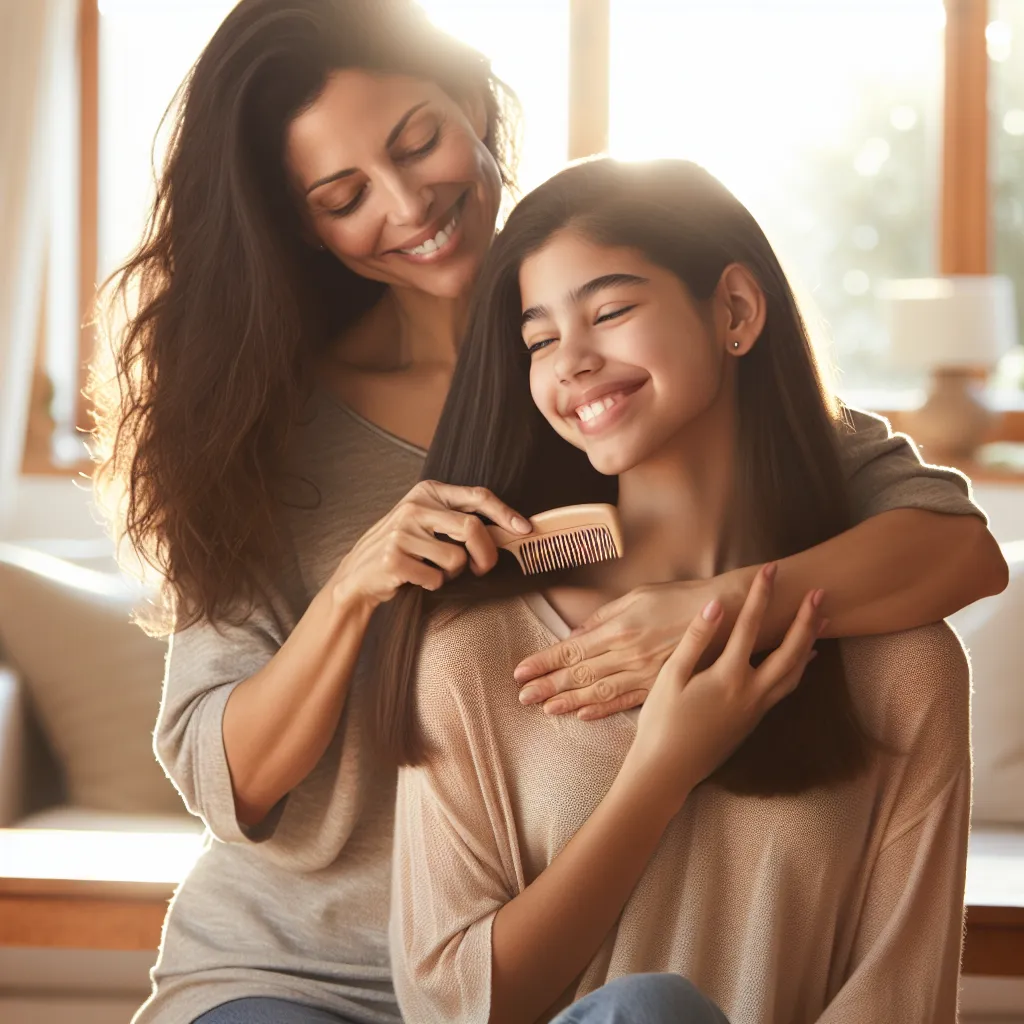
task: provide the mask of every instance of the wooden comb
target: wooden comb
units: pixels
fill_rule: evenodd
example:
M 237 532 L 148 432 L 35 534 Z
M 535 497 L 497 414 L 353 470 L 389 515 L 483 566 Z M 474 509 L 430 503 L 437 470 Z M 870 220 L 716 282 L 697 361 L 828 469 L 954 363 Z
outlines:
M 571 568 L 621 557 L 623 553 L 621 526 L 616 508 L 609 504 L 581 504 L 544 511 L 530 518 L 534 532 L 525 536 L 515 534 L 493 525 L 487 527 L 497 546 L 514 554 L 524 574 L 535 574 L 561 569 Z

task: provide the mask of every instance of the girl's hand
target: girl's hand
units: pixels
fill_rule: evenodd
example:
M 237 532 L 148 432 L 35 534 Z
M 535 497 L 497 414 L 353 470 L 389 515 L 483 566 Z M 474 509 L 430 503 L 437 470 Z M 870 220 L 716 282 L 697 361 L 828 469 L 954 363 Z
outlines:
M 816 655 L 812 646 L 826 624 L 817 613 L 815 598 L 820 602 L 820 591 L 808 592 L 781 645 L 755 669 L 750 663 L 761 622 L 770 600 L 775 566 L 771 563 L 758 572 L 723 652 L 709 668 L 695 672 L 722 619 L 722 604 L 712 600 L 693 621 L 660 672 L 639 716 L 637 735 L 629 756 L 634 767 L 641 766 L 647 782 L 677 793 L 682 801 L 690 790 L 723 763 L 749 735 L 772 706 L 795 689 L 807 664 Z
M 357 600 L 371 609 L 391 599 L 402 585 L 410 583 L 434 592 L 446 581 L 459 575 L 468 564 L 474 574 L 483 575 L 495 566 L 498 557 L 496 545 L 476 513 L 480 513 L 507 530 L 524 535 L 533 531 L 526 517 L 520 516 L 485 488 L 460 486 L 422 480 L 384 517 L 368 530 L 342 560 L 331 581 L 335 601 Z M 439 539 L 440 534 L 452 540 Z
M 676 647 L 691 620 L 700 613 L 712 595 L 726 598 L 729 609 L 739 608 L 749 587 L 746 582 L 737 593 L 721 594 L 720 577 L 710 581 L 645 585 L 600 608 L 565 640 L 526 658 L 515 670 L 514 677 L 521 687 L 520 699 L 524 704 L 543 703 L 545 712 L 552 714 L 577 713 L 580 719 L 593 720 L 643 704 L 664 663 Z

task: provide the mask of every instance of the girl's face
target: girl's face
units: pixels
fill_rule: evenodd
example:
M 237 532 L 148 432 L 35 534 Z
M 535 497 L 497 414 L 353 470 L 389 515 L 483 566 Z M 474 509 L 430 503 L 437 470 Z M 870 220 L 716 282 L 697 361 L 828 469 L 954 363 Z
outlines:
M 486 133 L 485 111 L 458 104 L 433 82 L 346 68 L 331 75 L 318 98 L 292 121 L 287 132 L 285 156 L 290 177 L 302 200 L 306 222 L 317 243 L 332 251 L 340 261 L 360 276 L 440 297 L 457 298 L 468 294 L 493 235 L 502 186 L 496 162 L 482 141 Z
M 572 230 L 562 230 L 522 264 L 519 275 L 523 314 L 522 335 L 531 360 L 530 387 L 535 404 L 561 436 L 586 452 L 593 466 L 604 475 L 619 475 L 661 451 L 717 400 L 727 372 L 729 338 L 716 326 L 714 309 L 701 310 L 676 275 L 651 263 L 633 249 L 601 247 Z

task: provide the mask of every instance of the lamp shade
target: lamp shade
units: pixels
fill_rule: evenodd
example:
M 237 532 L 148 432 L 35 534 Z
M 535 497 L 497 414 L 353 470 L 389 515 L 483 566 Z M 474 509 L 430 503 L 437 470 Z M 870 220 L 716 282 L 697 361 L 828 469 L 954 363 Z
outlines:
M 1008 277 L 977 275 L 895 280 L 883 283 L 879 290 L 888 326 L 892 361 L 895 365 L 927 370 L 946 367 L 991 367 L 1018 341 L 1013 283 Z

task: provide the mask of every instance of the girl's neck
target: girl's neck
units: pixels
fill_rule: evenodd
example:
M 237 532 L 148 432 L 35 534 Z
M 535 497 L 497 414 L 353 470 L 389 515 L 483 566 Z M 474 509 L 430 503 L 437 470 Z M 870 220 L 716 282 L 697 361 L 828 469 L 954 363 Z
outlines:
M 712 577 L 727 568 L 733 560 L 731 521 L 734 469 L 734 421 L 729 402 L 717 401 L 658 452 L 620 476 L 618 508 L 623 527 L 626 553 L 623 559 L 609 567 L 629 589 L 640 584 Z
M 547 590 L 547 598 L 570 625 L 576 626 L 601 605 L 642 585 L 708 578 L 738 565 L 732 510 L 734 473 L 735 422 L 731 396 L 725 388 L 715 403 L 657 452 L 620 476 L 618 507 L 624 535 L 625 557 L 579 570 L 571 585 Z

